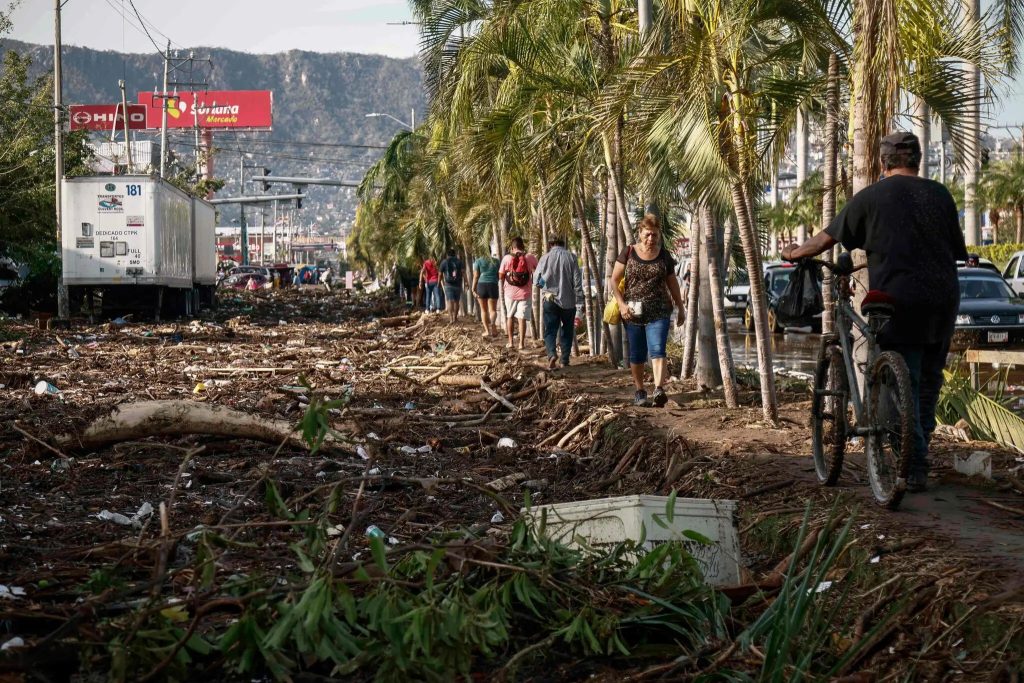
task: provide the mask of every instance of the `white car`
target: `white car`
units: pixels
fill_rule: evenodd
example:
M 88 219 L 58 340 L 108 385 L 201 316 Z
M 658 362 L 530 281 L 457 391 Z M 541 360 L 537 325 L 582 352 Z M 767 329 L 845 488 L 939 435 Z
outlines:
M 1024 251 L 1014 252 L 1001 274 L 1003 278 L 1010 286 L 1017 295 L 1024 295 Z
M 746 308 L 749 295 L 749 279 L 745 269 L 735 268 L 730 271 L 725 284 L 725 295 L 724 306 L 726 315 L 743 316 Z M 689 257 L 678 258 L 678 263 L 676 271 L 684 301 L 686 300 L 689 283 Z

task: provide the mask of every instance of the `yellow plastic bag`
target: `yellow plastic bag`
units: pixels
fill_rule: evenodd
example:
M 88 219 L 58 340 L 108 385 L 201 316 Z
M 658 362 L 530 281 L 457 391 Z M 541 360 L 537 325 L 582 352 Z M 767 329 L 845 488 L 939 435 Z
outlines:
M 612 294 L 605 307 L 603 314 L 603 321 L 610 325 L 616 325 L 621 323 L 621 315 L 617 300 Z M 618 285 L 619 292 L 624 294 L 625 290 L 625 279 L 623 276 Z

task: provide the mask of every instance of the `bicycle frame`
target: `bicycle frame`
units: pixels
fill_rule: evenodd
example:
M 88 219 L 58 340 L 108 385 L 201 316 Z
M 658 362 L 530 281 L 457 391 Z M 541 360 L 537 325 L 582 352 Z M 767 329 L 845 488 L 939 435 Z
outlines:
M 862 387 L 858 381 L 854 361 L 852 331 L 855 327 L 862 335 L 868 344 L 868 353 L 866 367 L 870 367 L 880 351 L 875 332 L 872 328 L 870 322 L 864 320 L 854 309 L 850 302 L 851 294 L 849 283 L 850 274 L 832 274 L 833 299 L 835 307 L 835 328 L 843 353 L 844 363 L 856 423 L 852 430 L 852 434 L 862 436 L 868 435 L 872 431 L 866 426 L 865 406 L 869 389 L 867 376 Z

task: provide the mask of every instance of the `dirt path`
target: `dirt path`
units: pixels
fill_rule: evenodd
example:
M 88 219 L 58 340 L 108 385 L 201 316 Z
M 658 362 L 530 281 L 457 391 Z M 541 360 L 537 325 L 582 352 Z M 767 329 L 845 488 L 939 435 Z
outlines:
M 574 358 L 574 366 L 556 373 L 581 393 L 608 404 L 647 426 L 654 435 L 677 434 L 687 439 L 699 451 L 713 456 L 727 470 L 729 458 L 739 458 L 735 464 L 743 468 L 747 477 L 768 481 L 792 479 L 785 494 L 794 501 L 815 497 L 831 503 L 838 499 L 853 500 L 872 517 L 879 532 L 925 537 L 950 549 L 951 554 L 968 557 L 1012 571 L 1024 571 L 1024 516 L 994 507 L 991 503 L 1024 510 L 1024 494 L 993 483 L 964 477 L 953 471 L 953 457 L 983 449 L 992 452 L 996 477 L 1024 461 L 1021 457 L 992 444 L 983 443 L 967 444 L 944 441 L 938 436 L 933 447 L 933 471 L 930 490 L 922 494 L 908 494 L 896 513 L 876 508 L 867 483 L 863 451 L 849 454 L 839 486 L 830 489 L 819 486 L 810 457 L 810 432 L 806 425 L 811 404 L 798 395 L 782 395 L 781 428 L 772 428 L 761 422 L 760 411 L 753 407 L 728 412 L 722 404 L 707 408 L 708 401 L 695 400 L 693 391 L 683 391 L 685 384 L 675 383 L 669 392 L 670 402 L 664 409 L 632 407 L 631 402 L 633 387 L 627 372 L 611 368 L 604 362 Z M 521 354 L 540 367 L 546 355 L 538 343 Z M 763 501 L 741 501 L 741 509 L 763 507 Z

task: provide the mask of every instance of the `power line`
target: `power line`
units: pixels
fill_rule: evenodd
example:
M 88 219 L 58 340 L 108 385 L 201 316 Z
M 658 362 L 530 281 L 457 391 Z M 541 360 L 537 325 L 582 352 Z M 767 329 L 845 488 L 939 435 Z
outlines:
M 344 143 L 329 143 L 305 141 L 283 140 L 271 138 L 264 140 L 254 140 L 254 144 L 271 144 L 338 148 L 367 149 L 387 149 L 388 145 L 371 145 Z M 238 133 L 234 137 L 237 142 L 247 142 L 246 138 L 240 138 Z
M 157 51 L 161 53 L 161 49 L 150 33 L 145 23 L 134 4 L 133 0 L 128 0 L 131 7 L 139 21 L 146 35 L 154 46 Z
M 134 6 L 132 0 L 128 0 L 132 4 L 132 8 L 141 21 L 164 39 L 180 49 L 184 49 L 183 47 L 158 28 L 155 23 L 143 16 Z
M 122 17 L 123 21 L 134 28 L 138 33 L 146 35 L 152 43 L 153 41 L 152 37 L 131 18 L 110 0 L 105 0 L 106 4 L 120 16 Z M 156 46 L 158 54 L 163 58 L 163 52 L 154 42 L 154 46 Z

